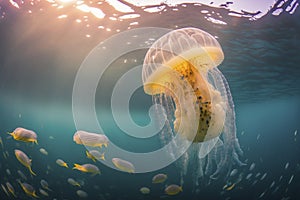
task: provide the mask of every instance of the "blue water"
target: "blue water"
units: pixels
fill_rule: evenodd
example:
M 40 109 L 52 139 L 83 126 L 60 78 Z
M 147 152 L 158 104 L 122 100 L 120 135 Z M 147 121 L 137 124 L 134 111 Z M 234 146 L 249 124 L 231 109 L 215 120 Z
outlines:
M 237 136 L 245 155 L 240 159 L 248 165 L 237 169 L 243 178 L 231 191 L 222 188 L 229 180 L 207 181 L 196 188 L 189 180 L 183 186 L 183 193 L 170 197 L 164 194 L 165 185 L 152 185 L 151 180 L 156 173 L 168 173 L 167 184 L 175 183 L 180 184 L 179 168 L 174 164 L 154 172 L 138 174 L 129 174 L 114 170 L 98 162 L 96 164 L 101 170 L 101 176 L 92 176 L 76 171 L 58 166 L 55 162 L 58 158 L 65 160 L 71 168 L 74 163 L 93 163 L 85 155 L 85 147 L 74 143 L 72 137 L 76 130 L 72 110 L 72 90 L 77 71 L 85 57 L 95 46 L 113 33 L 97 30 L 93 28 L 85 29 L 73 24 L 72 18 L 63 22 L 57 22 L 55 13 L 45 12 L 37 18 L 38 14 L 28 15 L 8 9 L 8 19 L 0 21 L 0 132 L 4 147 L 0 151 L 0 183 L 4 185 L 8 180 L 16 190 L 17 199 L 30 199 L 24 192 L 16 180 L 20 178 L 16 170 L 20 170 L 28 177 L 27 181 L 38 191 L 41 179 L 47 180 L 51 189 L 48 198 L 37 192 L 41 199 L 80 199 L 76 194 L 77 188 L 67 183 L 67 178 L 71 177 L 84 183 L 80 189 L 88 193 L 88 199 L 197 199 L 299 199 L 300 173 L 300 78 L 300 36 L 299 9 L 294 15 L 270 16 L 251 22 L 245 19 L 236 19 L 235 23 L 224 26 L 212 24 L 189 15 L 181 17 L 197 8 L 190 6 L 175 13 L 166 12 L 164 16 L 146 15 L 138 19 L 140 27 L 155 26 L 168 28 L 194 26 L 217 36 L 226 58 L 219 68 L 228 80 L 235 105 L 236 113 Z M 109 99 L 111 88 L 117 79 L 134 64 L 135 58 L 137 64 L 142 64 L 145 51 L 131 53 L 120 58 L 107 71 L 97 88 L 96 105 L 97 114 L 110 140 L 122 148 L 135 152 L 146 152 L 160 148 L 159 138 L 151 138 L 142 142 L 123 133 L 114 123 L 109 109 L 110 103 Z M 152 100 L 141 88 L 134 93 L 130 104 L 133 120 L 140 125 L 146 125 L 150 120 L 147 112 Z M 13 131 L 17 127 L 23 127 L 34 130 L 38 135 L 38 145 L 15 141 L 5 133 Z M 32 169 L 38 175 L 32 178 L 26 168 L 19 163 L 14 154 L 15 148 L 22 149 L 32 160 Z M 142 195 L 139 190 L 144 185 L 151 189 L 150 195 Z M 13 199 L 12 195 L 8 196 L 0 188 L 0 199 Z M 127 29 L 127 24 L 119 22 L 114 25 L 123 30 Z M 49 152 L 47 156 L 40 153 L 39 148 L 44 148 Z M 255 163 L 254 169 L 249 171 L 250 163 Z M 83 36 L 87 33 L 91 33 L 91 39 Z M 245 179 L 249 172 L 253 174 L 249 179 Z M 261 178 L 264 173 L 268 173 L 262 181 Z M 2 152 L 8 152 L 9 156 L 4 156 Z M 129 62 L 122 62 L 125 57 Z M 254 176 L 260 172 L 259 178 Z M 9 176 L 7 169 L 11 172 Z M 274 180 L 274 185 L 270 187 Z

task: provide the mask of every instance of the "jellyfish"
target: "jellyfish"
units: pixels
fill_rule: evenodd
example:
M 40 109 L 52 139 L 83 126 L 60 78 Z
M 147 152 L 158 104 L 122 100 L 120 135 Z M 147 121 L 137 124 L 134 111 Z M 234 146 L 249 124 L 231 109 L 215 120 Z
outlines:
M 229 175 L 235 164 L 240 165 L 244 164 L 239 160 L 243 153 L 239 145 L 236 135 L 235 114 L 233 101 L 228 83 L 224 76 L 217 67 L 224 60 L 224 55 L 220 45 L 216 39 L 208 33 L 196 28 L 182 28 L 170 32 L 164 35 L 152 44 L 145 56 L 142 73 L 143 87 L 145 93 L 152 96 L 153 104 L 159 104 L 164 107 L 166 116 L 160 136 L 160 140 L 165 144 L 172 142 L 177 134 L 184 140 L 189 141 L 190 145 L 187 151 L 183 152 L 181 158 L 177 161 L 182 170 L 180 170 L 183 184 L 183 178 L 188 172 L 189 164 L 194 166 L 192 172 L 194 175 L 196 185 L 201 177 L 208 176 L 208 180 L 220 178 L 221 174 Z M 175 143 L 168 151 L 171 155 L 178 148 Z M 193 118 L 193 112 L 196 117 Z

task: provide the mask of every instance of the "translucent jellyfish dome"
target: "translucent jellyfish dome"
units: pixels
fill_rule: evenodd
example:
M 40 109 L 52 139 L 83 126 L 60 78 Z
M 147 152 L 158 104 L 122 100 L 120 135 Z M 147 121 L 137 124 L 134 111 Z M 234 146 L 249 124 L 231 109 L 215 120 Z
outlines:
M 175 131 L 180 133 L 193 142 L 202 142 L 216 137 L 220 134 L 224 124 L 226 107 L 219 91 L 209 84 L 208 75 L 208 71 L 218 66 L 223 61 L 224 57 L 221 47 L 216 39 L 208 33 L 196 28 L 184 28 L 169 33 L 162 37 L 154 43 L 147 53 L 144 62 L 144 68 L 142 76 L 144 84 L 144 90 L 147 94 L 152 95 L 168 93 L 172 96 L 176 106 L 175 114 L 176 118 L 174 124 Z M 190 85 L 194 98 L 192 107 L 196 107 L 196 112 L 199 117 L 198 130 L 196 136 L 186 131 L 190 129 L 184 124 L 189 122 L 185 114 L 180 111 L 189 112 L 190 108 L 184 103 L 185 108 L 179 105 L 179 99 L 185 98 L 180 96 L 188 93 L 188 87 L 183 85 Z M 180 122 L 184 127 L 181 132 L 178 130 Z M 180 93 L 180 89 L 185 91 Z

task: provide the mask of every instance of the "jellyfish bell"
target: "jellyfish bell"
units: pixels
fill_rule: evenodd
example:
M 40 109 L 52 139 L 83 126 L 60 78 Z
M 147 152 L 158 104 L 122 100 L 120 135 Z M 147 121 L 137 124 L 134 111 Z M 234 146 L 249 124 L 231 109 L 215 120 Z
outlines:
M 146 94 L 153 95 L 161 94 L 163 93 L 172 97 L 176 107 L 174 125 L 175 132 L 182 134 L 187 139 L 196 143 L 206 141 L 219 136 L 223 128 L 225 120 L 225 106 L 220 93 L 213 85 L 208 82 L 208 71 L 213 68 L 218 66 L 224 59 L 224 54 L 219 44 L 214 37 L 207 33 L 198 29 L 192 28 L 185 28 L 168 33 L 154 43 L 147 53 L 144 62 L 143 76 L 144 90 Z M 188 128 L 189 124 L 185 125 L 184 124 L 191 122 L 186 117 L 185 113 L 180 112 L 182 109 L 195 111 L 199 117 L 198 128 L 196 135 L 184 130 L 178 131 L 179 124 L 183 124 L 183 130 Z M 181 108 L 179 102 L 180 95 L 185 95 L 190 92 L 194 93 L 192 108 Z M 187 84 L 192 88 L 192 91 L 188 91 Z M 184 78 L 185 82 L 182 81 Z
M 181 159 L 183 170 L 182 174 L 186 174 L 188 169 L 187 164 L 197 158 L 198 169 L 196 178 L 205 174 L 210 175 L 211 178 L 218 176 L 221 172 L 225 172 L 229 173 L 233 163 L 244 164 L 238 159 L 242 153 L 236 135 L 235 117 L 234 106 L 228 83 L 222 73 L 218 70 L 217 66 L 222 63 L 224 56 L 221 46 L 215 38 L 208 33 L 196 28 L 181 28 L 183 29 L 174 30 L 164 35 L 152 44 L 145 56 L 142 73 L 143 86 L 145 93 L 151 95 L 155 104 L 162 104 L 166 110 L 167 118 L 164 128 L 161 133 L 161 141 L 166 144 L 172 140 L 176 135 L 180 135 L 187 141 L 191 142 L 191 147 L 183 155 Z M 176 152 L 177 147 L 175 144 L 174 148 Z M 173 148 L 169 151 L 172 155 Z

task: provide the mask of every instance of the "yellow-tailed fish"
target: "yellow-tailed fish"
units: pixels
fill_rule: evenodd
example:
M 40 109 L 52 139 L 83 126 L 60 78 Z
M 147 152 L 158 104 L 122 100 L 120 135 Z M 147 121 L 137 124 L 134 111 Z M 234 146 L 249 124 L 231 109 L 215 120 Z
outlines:
M 233 183 L 232 185 L 226 185 L 222 188 L 225 189 L 228 191 L 232 190 L 235 186 L 237 184 Z
M 40 188 L 39 187 L 39 192 L 43 195 L 48 197 L 49 195 L 46 191 Z
M 34 131 L 19 127 L 17 128 L 12 132 L 7 134 L 10 134 L 13 138 L 14 139 L 20 141 L 26 142 L 30 142 L 38 144 L 37 139 L 37 135 Z
M 16 149 L 15 150 L 15 155 L 19 162 L 27 168 L 28 168 L 28 169 L 32 175 L 36 176 L 36 174 L 32 171 L 31 166 L 31 162 L 32 160 L 28 158 L 28 157 L 23 151 Z
M 68 178 L 67 181 L 68 183 L 74 186 L 82 187 L 81 186 L 77 181 L 76 181 L 72 178 Z
M 8 182 L 6 182 L 6 186 L 7 186 L 9 192 L 16 198 L 17 197 L 15 193 L 15 191 L 12 185 Z
M 28 196 L 36 198 L 39 198 L 39 196 L 37 196 L 35 189 L 29 184 L 24 182 L 24 183 L 19 182 L 23 190 Z
M 91 173 L 93 175 L 100 174 L 100 171 L 98 167 L 92 164 L 84 164 L 82 165 L 76 164 L 75 163 L 73 169 L 79 170 L 79 171 L 87 173 Z
M 69 168 L 68 167 L 68 166 L 66 162 L 61 159 L 57 159 L 56 162 L 57 164 L 63 167 Z
M 95 150 L 89 150 L 91 151 L 86 151 L 86 154 L 87 158 L 92 159 L 95 163 L 98 159 L 98 162 L 101 158 L 101 160 L 105 160 L 104 153 L 100 153 L 99 151 Z

